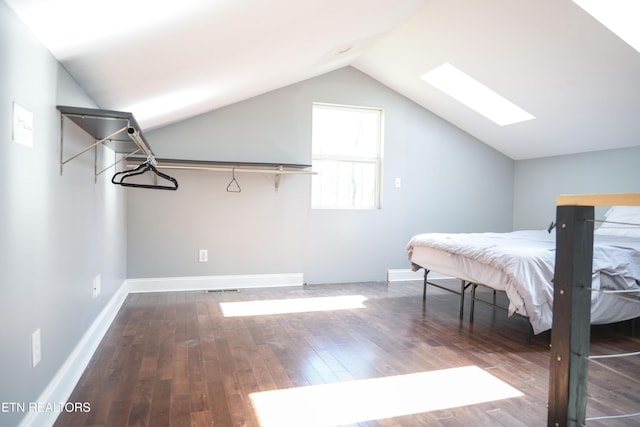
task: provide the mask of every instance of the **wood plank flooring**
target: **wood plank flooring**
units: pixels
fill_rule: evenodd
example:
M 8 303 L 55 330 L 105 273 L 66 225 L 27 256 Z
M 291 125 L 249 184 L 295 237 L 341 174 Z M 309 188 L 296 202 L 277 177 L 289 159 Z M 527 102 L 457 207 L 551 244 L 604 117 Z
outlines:
M 220 293 L 190 292 L 130 294 L 68 401 L 90 403 L 90 412 L 63 413 L 57 420 L 56 427 L 77 426 L 259 426 L 268 420 L 263 413 L 256 414 L 255 393 L 277 390 L 318 390 L 307 386 L 347 384 L 379 378 L 402 378 L 406 375 L 474 365 L 521 392 L 521 396 L 473 404 L 386 415 L 382 418 L 345 418 L 345 425 L 374 426 L 546 426 L 549 353 L 549 333 L 542 333 L 527 344 L 528 322 L 477 304 L 474 323 L 458 319 L 458 298 L 431 288 L 423 305 L 421 282 L 394 283 L 364 283 L 247 290 Z M 640 389 L 638 382 L 613 374 L 610 370 L 591 364 L 587 417 L 616 413 L 640 412 Z M 343 297 L 358 295 L 366 298 L 363 308 L 232 317 L 225 317 L 220 303 Z M 630 335 L 629 323 L 593 328 L 592 353 L 640 351 L 640 337 Z M 348 396 L 341 405 L 315 400 L 305 425 L 313 425 L 322 415 L 348 411 L 361 396 Z M 640 379 L 639 357 L 604 363 Z M 405 391 L 389 388 L 372 410 L 407 398 Z M 588 426 L 640 425 L 640 418 L 621 420 L 591 421 Z M 458 379 L 442 389 L 467 390 L 474 384 Z M 432 391 L 433 383 L 412 390 L 417 397 Z M 283 412 L 294 411 L 293 402 L 284 400 Z M 363 382 L 373 391 L 375 382 Z

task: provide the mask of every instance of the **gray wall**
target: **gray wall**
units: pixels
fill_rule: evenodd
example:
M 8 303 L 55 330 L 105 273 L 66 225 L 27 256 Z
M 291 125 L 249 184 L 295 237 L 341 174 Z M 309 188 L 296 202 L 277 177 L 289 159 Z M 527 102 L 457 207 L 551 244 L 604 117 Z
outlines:
M 409 268 L 404 247 L 413 234 L 432 231 L 509 231 L 512 226 L 513 161 L 358 71 L 349 67 L 144 134 L 158 157 L 219 160 L 311 163 L 311 108 L 313 101 L 384 108 L 385 120 L 382 209 L 368 211 L 310 210 L 310 176 L 283 176 L 279 191 L 275 193 L 272 176 L 237 174 L 242 193 L 227 193 L 225 189 L 231 177 L 230 173 L 184 172 L 174 173 L 181 185 L 177 192 L 153 192 L 130 189 L 128 196 L 128 274 L 129 278 L 303 272 L 308 283 L 384 280 L 388 268 Z M 197 253 L 200 248 L 209 250 L 209 263 L 198 263 Z M 393 186 L 395 177 L 402 178 L 402 187 L 397 189 Z
M 59 169 L 60 123 L 56 104 L 93 107 L 91 101 L 50 54 L 4 3 L 0 2 L 0 147 L 0 344 L 0 402 L 35 402 L 90 325 L 126 278 L 126 213 L 124 192 L 119 191 L 103 177 L 94 184 L 92 152 L 68 164 L 61 177 Z M 12 105 L 14 101 L 34 113 L 33 148 L 28 148 L 12 141 Z M 93 142 L 86 134 L 68 125 L 65 137 L 66 150 L 71 153 Z M 34 369 L 31 365 L 31 335 L 38 327 L 41 331 L 42 360 Z M 0 412 L 0 426 L 16 425 L 25 414 Z M 101 274 L 102 294 L 92 299 L 92 282 L 95 274 Z
M 638 166 L 640 162 L 640 147 L 577 154 L 577 155 L 563 156 L 517 161 L 515 165 L 514 194 L 514 229 L 545 228 L 555 217 L 556 195 L 561 194 L 640 192 L 640 180 L 638 176 Z M 600 216 L 607 208 L 596 208 L 596 217 Z
M 186 171 L 175 173 L 181 184 L 178 192 L 149 191 L 117 188 L 109 183 L 107 173 L 94 182 L 91 152 L 69 163 L 60 176 L 59 163 L 60 124 L 56 104 L 93 107 L 93 102 L 2 2 L 0 4 L 0 253 L 0 402 L 34 402 L 125 278 L 302 272 L 309 283 L 383 280 L 387 268 L 406 268 L 405 243 L 416 233 L 438 231 L 504 231 L 544 227 L 555 216 L 555 195 L 562 193 L 640 191 L 635 167 L 640 163 L 640 148 L 514 162 L 352 68 L 343 69 L 145 134 L 159 156 L 232 161 L 310 162 L 311 103 L 323 102 L 380 107 L 385 109 L 385 128 L 382 209 L 369 211 L 310 210 L 310 176 L 285 176 L 277 193 L 270 175 L 238 175 L 243 193 L 225 193 L 229 174 Z M 22 147 L 11 140 L 11 111 L 14 100 L 34 113 L 34 148 Z M 86 134 L 70 124 L 65 127 L 65 153 L 74 153 L 92 142 Z M 39 328 L 42 334 L 42 362 L 31 368 L 30 334 Z M 24 414 L 0 412 L 0 425 L 16 425 Z M 91 298 L 92 279 L 100 273 L 103 293 L 97 298 Z M 210 262 L 197 263 L 197 250 L 209 249 Z M 400 190 L 393 187 L 395 177 L 403 179 Z M 108 163 L 112 155 L 104 151 L 101 162 Z

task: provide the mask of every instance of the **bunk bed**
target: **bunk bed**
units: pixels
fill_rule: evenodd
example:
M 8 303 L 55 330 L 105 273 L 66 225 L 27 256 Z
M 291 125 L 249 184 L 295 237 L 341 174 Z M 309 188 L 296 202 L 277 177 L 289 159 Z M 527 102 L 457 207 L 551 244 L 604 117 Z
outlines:
M 528 230 L 505 233 L 428 233 L 414 236 L 407 245 L 408 258 L 414 271 L 425 268 L 424 293 L 428 285 L 440 286 L 428 280 L 428 273 L 432 271 L 460 279 L 462 284 L 459 291 L 461 316 L 466 291 L 471 287 L 471 316 L 473 316 L 473 304 L 476 300 L 475 289 L 479 286 L 507 293 L 509 315 L 518 314 L 528 318 L 535 334 L 551 329 L 553 314 L 553 282 L 556 252 L 556 232 L 550 230 Z M 613 206 L 605 216 L 605 221 L 594 233 L 592 289 L 591 320 L 592 324 L 603 324 L 632 319 L 640 316 L 640 304 L 617 298 L 604 298 L 600 290 L 617 290 L 640 289 L 640 229 L 632 224 L 640 224 L 640 207 Z

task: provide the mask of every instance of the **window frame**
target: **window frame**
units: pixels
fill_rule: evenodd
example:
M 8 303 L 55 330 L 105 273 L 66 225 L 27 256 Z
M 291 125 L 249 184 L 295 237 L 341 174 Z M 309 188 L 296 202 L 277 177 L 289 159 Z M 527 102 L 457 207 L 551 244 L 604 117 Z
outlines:
M 311 198 L 310 202 L 312 210 L 377 210 L 381 209 L 382 195 L 382 173 L 384 130 L 384 109 L 380 107 L 361 106 L 318 102 L 313 102 L 312 107 L 312 164 L 317 161 L 343 162 L 352 164 L 361 163 L 374 165 L 375 169 L 374 178 L 374 196 L 373 205 L 364 207 L 340 205 L 321 205 L 317 206 L 314 204 L 313 183 L 311 187 Z M 313 121 L 313 111 L 316 107 L 335 110 L 356 111 L 365 111 L 376 112 L 378 116 L 377 125 L 376 152 L 375 157 L 367 156 L 332 154 L 314 154 L 314 148 L 313 127 L 315 124 Z M 312 179 L 316 179 L 315 175 Z

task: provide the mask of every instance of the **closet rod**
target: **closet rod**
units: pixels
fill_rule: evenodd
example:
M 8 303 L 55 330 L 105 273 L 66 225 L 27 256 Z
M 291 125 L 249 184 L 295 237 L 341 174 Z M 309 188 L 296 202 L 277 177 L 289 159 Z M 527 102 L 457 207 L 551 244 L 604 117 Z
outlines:
M 246 168 L 238 167 L 216 167 L 194 166 L 186 166 L 164 165 L 159 164 L 155 167 L 165 169 L 190 170 L 195 170 L 215 172 L 226 172 L 230 171 L 252 173 L 282 174 L 317 174 L 317 172 L 312 171 L 277 169 Z
M 284 169 L 285 165 L 273 166 L 266 166 L 261 168 L 251 167 L 244 168 L 240 166 L 199 166 L 191 165 L 187 166 L 175 165 L 166 165 L 158 164 L 155 166 L 159 169 L 190 170 L 210 172 L 227 172 L 231 171 L 234 175 L 234 181 L 235 179 L 235 173 L 243 172 L 244 173 L 253 173 L 270 174 L 275 176 L 275 190 L 278 191 L 280 184 L 280 179 L 282 175 L 315 175 L 318 173 L 311 170 L 293 169 Z

